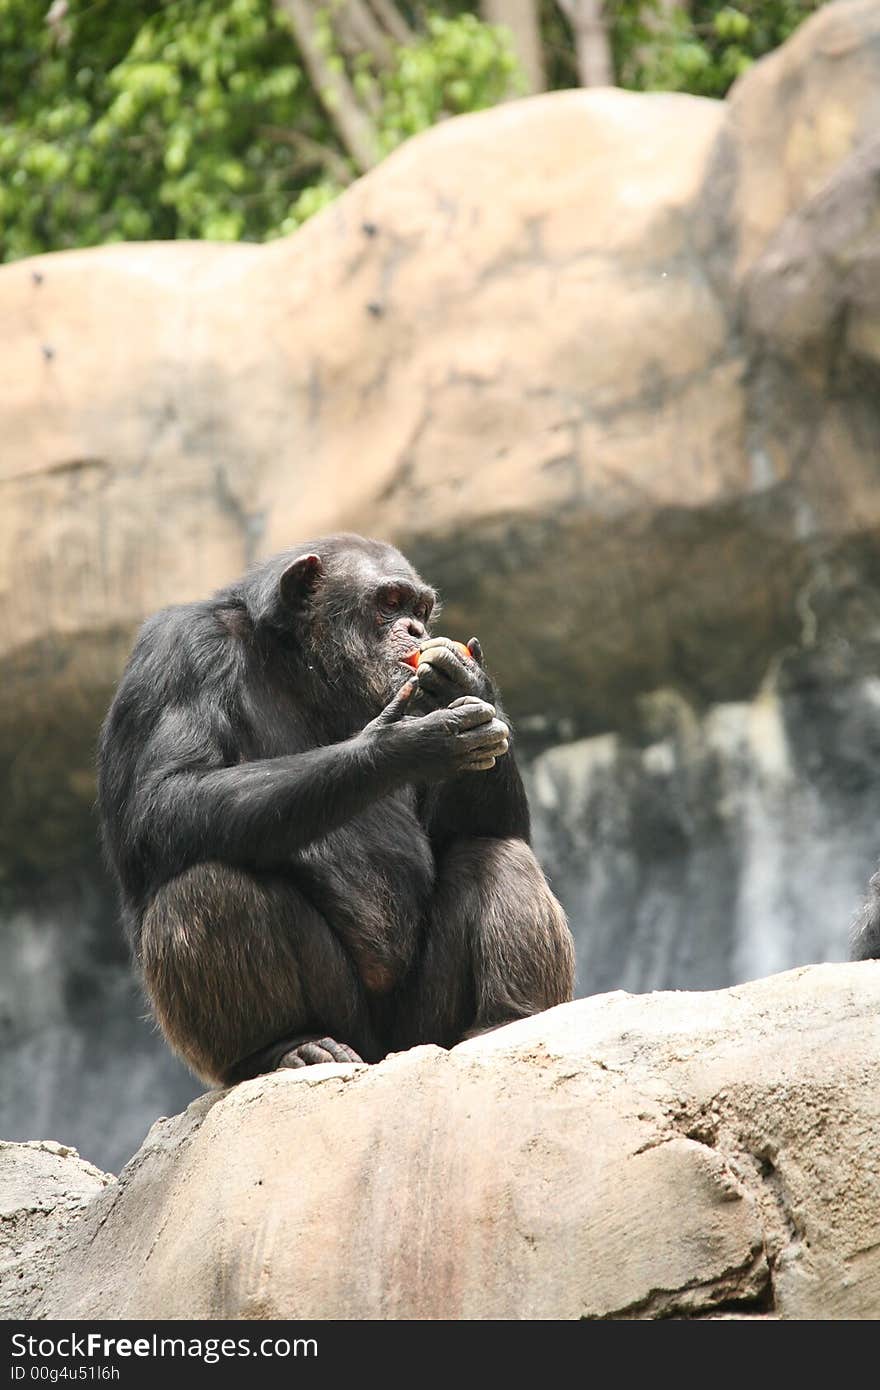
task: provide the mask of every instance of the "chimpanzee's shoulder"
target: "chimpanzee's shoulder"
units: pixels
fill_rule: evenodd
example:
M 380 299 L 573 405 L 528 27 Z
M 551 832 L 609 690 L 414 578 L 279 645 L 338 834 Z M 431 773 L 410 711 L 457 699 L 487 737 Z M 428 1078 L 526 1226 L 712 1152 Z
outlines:
M 238 646 L 228 628 L 218 617 L 216 604 L 211 601 L 197 601 L 169 606 L 154 613 L 143 623 L 133 647 L 126 671 L 127 679 L 137 681 L 146 676 L 168 694 L 182 680 L 188 687 L 209 680 L 227 678 L 238 661 L 234 649 Z
M 184 639 L 190 630 L 210 620 L 211 605 L 203 601 L 172 604 L 158 610 L 146 618 L 139 631 L 138 639 L 147 642 L 157 642 L 174 641 Z
M 139 630 L 133 649 L 134 654 L 153 655 L 161 657 L 169 657 L 196 649 L 207 641 L 215 640 L 223 634 L 217 624 L 213 605 L 203 601 L 171 605 L 155 612 L 146 619 Z

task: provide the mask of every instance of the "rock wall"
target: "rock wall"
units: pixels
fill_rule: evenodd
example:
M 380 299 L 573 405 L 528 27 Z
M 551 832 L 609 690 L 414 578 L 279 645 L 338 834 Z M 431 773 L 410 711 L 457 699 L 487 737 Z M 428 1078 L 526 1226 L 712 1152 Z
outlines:
M 372 1067 L 328 1065 L 267 1076 L 197 1101 L 184 1116 L 158 1123 L 119 1179 L 100 1191 L 101 1174 L 87 1173 L 93 1198 L 33 1253 L 26 1287 L 0 1280 L 0 1315 L 50 1318 L 545 1319 L 727 1315 L 808 1319 L 860 1319 L 880 1316 L 880 1100 L 874 1080 L 880 1060 L 880 963 L 809 968 L 713 994 L 607 995 L 567 1005 L 445 1051 L 423 1046 Z M 0 1267 L 22 1260 L 21 1206 L 26 1201 L 52 1208 L 58 1189 L 33 1174 L 33 1150 L 0 1149 L 0 1199 L 7 1207 Z M 81 1166 L 70 1157 L 68 1184 L 83 1181 Z
M 0 1022 L 17 1066 L 0 1074 L 0 1130 L 13 1139 L 58 1132 L 110 1167 L 133 1150 L 157 1109 L 174 1109 L 192 1090 L 138 1016 L 95 852 L 93 757 L 96 730 L 138 622 L 157 605 L 206 593 L 256 557 L 327 527 L 377 532 L 399 543 L 445 595 L 448 632 L 480 635 L 521 735 L 536 807 L 536 838 L 577 934 L 582 989 L 716 986 L 791 964 L 844 955 L 847 928 L 877 854 L 880 618 L 880 219 L 880 9 L 870 0 L 827 5 L 719 103 L 678 95 L 570 90 L 448 122 L 406 145 L 293 237 L 267 246 L 121 245 L 16 263 L 0 270 L 0 328 L 8 360 L 2 404 L 0 543 L 0 903 L 4 948 Z
M 145 1017 L 146 1006 L 135 983 L 116 918 L 114 897 L 97 864 L 85 864 L 64 874 L 49 874 L 41 884 L 5 884 L 0 891 L 0 1039 L 4 1063 L 0 1077 L 0 1131 L 4 1138 L 25 1140 L 54 1135 L 108 1169 L 118 1170 L 140 1144 L 155 1116 L 180 1110 L 202 1089 L 170 1053 Z
M 83 1215 L 91 1199 L 115 1179 L 79 1158 L 74 1148 L 50 1141 L 13 1144 L 0 1141 L 0 1319 L 27 1317 L 43 1295 L 51 1279 L 63 1231 L 67 1225 Z
M 677 988 L 710 989 L 772 973 L 795 963 L 847 958 L 851 922 L 877 858 L 880 809 L 880 680 L 869 675 L 851 683 L 788 694 L 761 693 L 754 701 L 713 706 L 703 717 L 672 691 L 658 692 L 647 702 L 642 739 L 636 742 L 615 733 L 557 746 L 537 757 L 528 775 L 538 853 L 579 931 L 576 936 L 580 990 Z

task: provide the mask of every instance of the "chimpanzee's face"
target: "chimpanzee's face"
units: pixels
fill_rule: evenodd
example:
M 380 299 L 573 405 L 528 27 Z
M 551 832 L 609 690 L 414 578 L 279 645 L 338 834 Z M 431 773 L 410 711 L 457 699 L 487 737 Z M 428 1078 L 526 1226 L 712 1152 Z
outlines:
M 328 563 L 322 589 L 315 595 L 311 628 L 312 648 L 330 684 L 358 694 L 378 710 L 390 700 L 413 669 L 403 661 L 428 634 L 432 618 L 438 610 L 436 595 L 397 551 L 390 547 L 379 556 L 352 551 Z
M 410 577 L 383 578 L 372 595 L 372 616 L 375 630 L 382 648 L 397 662 L 409 655 L 427 635 L 436 600 L 434 592 L 428 588 L 414 574 Z

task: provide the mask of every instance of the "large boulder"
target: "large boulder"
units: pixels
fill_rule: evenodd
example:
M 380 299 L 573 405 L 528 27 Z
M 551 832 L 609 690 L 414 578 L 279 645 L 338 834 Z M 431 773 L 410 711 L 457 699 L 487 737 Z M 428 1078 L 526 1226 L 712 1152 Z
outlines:
M 295 236 L 266 246 L 126 245 L 52 256 L 0 268 L 0 327 L 6 348 L 0 457 L 0 917 L 7 947 L 0 982 L 0 1026 L 9 1063 L 0 1074 L 2 1130 L 10 1138 L 60 1131 L 107 1167 L 127 1157 L 156 1113 L 185 1104 L 195 1086 L 144 1026 L 95 850 L 93 757 L 96 732 L 138 622 L 160 604 L 208 593 L 261 554 L 327 528 L 346 526 L 396 539 L 445 594 L 447 632 L 481 636 L 531 766 L 537 843 L 574 923 L 582 989 L 716 986 L 803 961 L 839 957 L 876 851 L 880 805 L 880 441 L 877 130 L 880 95 L 880 8 L 870 0 L 826 5 L 719 103 L 674 95 L 570 90 L 445 123 L 406 145 Z
M 696 98 L 571 91 L 451 122 L 411 142 L 296 236 L 264 247 L 192 245 L 116 246 L 14 264 L 0 271 L 0 323 L 15 355 L 14 387 L 4 409 L 6 500 L 0 527 L 3 683 L 0 741 L 12 750 L 13 792 L 0 825 L 25 853 L 45 853 L 47 799 L 60 814 L 65 791 L 88 788 L 93 734 L 138 621 L 162 603 L 204 595 L 261 554 L 325 530 L 352 529 L 396 539 L 448 593 L 454 631 L 475 611 L 514 699 L 540 671 L 535 701 L 565 711 L 589 664 L 657 662 L 660 627 L 632 599 L 676 565 L 671 553 L 625 543 L 658 507 L 710 505 L 738 485 L 743 397 L 722 311 L 699 269 L 691 228 L 705 166 L 725 108 Z M 563 639 L 584 628 L 591 642 L 566 660 Z M 518 638 L 500 643 L 512 601 L 520 611 Z M 630 577 L 619 590 L 612 571 L 625 563 Z M 64 790 L 44 769 L 67 768 Z M 41 732 L 22 746 L 23 722 Z
M 80 1158 L 75 1149 L 49 1140 L 15 1144 L 0 1142 L 0 1316 L 2 1320 L 25 1317 L 45 1293 L 53 1275 L 61 1235 L 66 1226 L 80 1216 L 92 1198 L 101 1192 L 114 1179 Z
M 462 634 L 476 619 L 511 706 L 553 733 L 567 720 L 582 734 L 632 723 L 637 696 L 671 681 L 703 701 L 751 695 L 780 645 L 798 639 L 797 601 L 821 548 L 836 556 L 878 530 L 877 492 L 865 484 L 880 444 L 880 393 L 856 393 L 846 381 L 847 354 L 875 341 L 877 302 L 861 304 L 857 332 L 842 340 L 827 309 L 815 317 L 831 367 L 817 382 L 775 360 L 767 378 L 764 325 L 753 335 L 742 280 L 783 225 L 834 179 L 877 121 L 880 86 L 880 12 L 866 0 L 824 8 L 720 103 L 679 95 L 573 90 L 530 99 L 441 125 L 407 144 L 295 236 L 266 246 L 122 245 L 16 263 L 0 270 L 0 323 L 10 360 L 5 396 L 0 565 L 0 747 L 11 774 L 0 825 L 0 846 L 39 862 L 68 852 L 90 792 L 93 733 L 137 622 L 160 604 L 207 593 L 255 557 L 311 534 L 345 526 L 397 540 L 446 592 L 448 626 Z M 842 181 L 839 195 L 859 200 L 859 254 L 871 263 L 877 247 L 877 183 Z
M 880 1099 L 874 1080 L 880 1060 L 880 964 L 808 968 L 716 994 L 608 995 L 562 1007 L 445 1051 L 423 1046 L 372 1067 L 323 1066 L 271 1075 L 204 1098 L 176 1119 L 159 1121 L 130 1165 L 58 1237 L 51 1277 L 30 1288 L 27 1315 L 46 1318 L 444 1319 L 647 1318 L 708 1313 L 826 1319 L 880 1317 Z
M 721 704 L 702 714 L 673 690 L 659 691 L 647 701 L 639 741 L 614 733 L 560 744 L 539 754 L 526 770 L 537 852 L 574 925 L 580 993 L 622 988 L 640 992 L 657 988 L 711 989 L 781 971 L 796 963 L 846 959 L 850 932 L 880 850 L 880 683 L 873 673 L 844 679 L 788 658 L 785 696 L 766 689 L 752 701 Z M 789 688 L 794 679 L 804 681 L 804 689 Z
M 880 12 L 875 0 L 850 0 L 846 3 L 827 3 L 784 44 L 752 69 L 731 91 L 726 128 L 718 158 L 725 163 L 732 194 L 731 227 L 735 241 L 733 267 L 738 278 L 746 273 L 787 218 L 817 196 L 859 145 L 875 136 L 880 126 Z

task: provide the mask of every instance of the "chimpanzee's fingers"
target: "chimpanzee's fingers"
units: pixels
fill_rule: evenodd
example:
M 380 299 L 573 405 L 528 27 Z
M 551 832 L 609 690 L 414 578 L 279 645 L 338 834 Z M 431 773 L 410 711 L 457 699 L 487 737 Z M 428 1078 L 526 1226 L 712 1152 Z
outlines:
M 438 649 L 445 649 L 455 653 L 457 645 L 453 640 L 447 637 L 438 635 L 425 638 L 419 645 L 420 652 L 432 651 Z
M 460 679 L 468 670 L 467 666 L 459 651 L 446 639 L 432 640 L 431 645 L 420 649 L 418 670 L 424 664 L 436 667 L 454 679 Z
M 329 1053 L 333 1060 L 344 1063 L 360 1063 L 363 1059 L 348 1045 L 340 1043 L 329 1037 L 318 1039 L 317 1045 Z
M 439 679 L 450 683 L 448 675 L 434 664 L 435 663 L 420 662 L 416 672 L 421 685 L 426 686 L 436 685 Z
M 331 1062 L 354 1063 L 362 1060 L 355 1052 L 346 1045 L 338 1043 L 333 1038 L 326 1037 L 303 1041 L 284 1055 L 279 1065 L 285 1069 Z
M 487 702 L 474 697 L 468 697 L 457 701 L 448 708 L 454 715 L 453 729 L 457 736 L 466 731 L 492 722 L 495 717 L 495 708 Z
M 409 702 L 417 689 L 419 682 L 415 677 L 411 677 L 403 685 L 393 698 L 372 723 L 376 726 L 385 726 L 397 722 L 408 712 Z
M 314 1065 L 333 1061 L 332 1055 L 317 1042 L 302 1043 L 296 1050 L 298 1057 L 307 1065 Z
M 444 673 L 438 670 L 432 665 L 426 663 L 419 666 L 418 675 L 420 689 L 430 691 L 443 703 L 447 704 L 458 695 L 462 688 L 461 684 L 452 680 Z
M 483 653 L 481 645 L 477 637 L 472 637 L 466 644 L 470 652 L 473 659 L 481 666 L 483 665 Z
M 462 765 L 468 765 L 474 762 L 481 762 L 489 759 L 493 760 L 505 756 L 509 749 L 509 745 L 505 740 L 496 744 L 475 744 L 461 750 L 460 761 Z
M 492 757 L 479 761 L 468 762 L 461 769 L 462 772 L 476 772 L 488 770 L 495 766 L 496 758 Z
M 457 735 L 461 745 L 467 749 L 469 753 L 483 752 L 487 755 L 497 756 L 507 752 L 509 748 L 509 727 L 501 720 L 493 718 L 491 722 L 466 729 Z
M 422 715 L 433 712 L 438 709 L 447 705 L 447 701 L 428 689 L 420 686 L 411 704 L 411 714 L 416 715 Z

